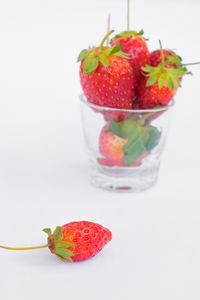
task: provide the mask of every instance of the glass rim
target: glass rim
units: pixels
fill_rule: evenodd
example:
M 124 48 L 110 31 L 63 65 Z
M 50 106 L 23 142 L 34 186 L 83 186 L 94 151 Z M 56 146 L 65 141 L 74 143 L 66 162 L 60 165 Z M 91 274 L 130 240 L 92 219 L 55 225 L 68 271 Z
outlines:
M 124 112 L 135 113 L 139 113 L 156 112 L 160 112 L 168 110 L 173 107 L 175 103 L 174 99 L 171 100 L 167 106 L 159 107 L 160 108 L 146 109 L 123 109 L 115 108 L 104 106 L 96 105 L 87 101 L 87 99 L 84 93 L 83 92 L 80 96 L 80 99 L 82 103 L 86 104 L 86 105 L 95 109 L 101 109 L 107 111 L 114 111 L 121 112 L 126 113 Z

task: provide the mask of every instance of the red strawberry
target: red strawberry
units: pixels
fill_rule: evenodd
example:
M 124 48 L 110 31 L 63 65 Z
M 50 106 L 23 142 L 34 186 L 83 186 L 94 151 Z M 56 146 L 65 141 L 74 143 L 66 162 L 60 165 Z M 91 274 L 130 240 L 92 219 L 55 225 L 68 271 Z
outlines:
M 176 93 L 177 88 L 181 86 L 180 82 L 181 78 L 186 72 L 186 68 L 182 67 L 183 66 L 177 67 L 170 67 L 165 59 L 163 52 L 161 42 L 159 47 L 161 47 L 160 51 L 161 53 L 162 61 L 159 65 L 155 67 L 147 65 L 141 69 L 145 72 L 143 79 L 142 77 L 137 88 L 137 95 L 139 103 L 141 108 L 146 109 L 150 109 L 158 105 L 165 106 L 167 105 Z
M 111 132 L 106 132 L 106 129 L 108 129 L 108 125 L 106 125 L 103 129 L 100 135 L 100 141 L 99 139 L 100 148 L 100 152 L 106 157 L 113 162 L 114 165 L 119 166 L 123 166 L 124 164 L 124 153 L 123 149 L 126 144 L 127 144 L 127 140 L 121 138 L 115 135 Z
M 148 77 L 143 77 L 140 81 L 137 91 L 138 99 L 140 103 L 140 107 L 143 109 L 151 109 L 158 105 L 164 106 L 168 105 L 168 104 L 175 94 L 177 90 L 178 85 L 175 85 L 173 89 L 171 89 L 167 86 L 166 82 L 160 89 L 158 83 L 159 82 L 157 82 L 150 86 L 147 86 L 148 81 Z
M 42 246 L 23 248 L 13 248 L 2 246 L 0 248 L 4 249 L 13 250 L 30 250 L 48 247 L 50 251 L 62 260 L 77 261 L 81 261 L 90 258 L 98 253 L 112 238 L 112 233 L 106 228 L 98 224 L 86 221 L 82 221 L 78 222 L 73 222 L 66 224 L 61 227 L 57 227 L 53 233 L 50 228 L 45 228 L 43 231 L 48 234 L 48 242 L 46 245 Z
M 128 144 L 129 140 L 116 135 L 109 131 L 108 131 L 110 123 L 109 121 L 104 127 L 101 132 L 99 142 L 99 146 L 101 154 L 107 158 L 105 159 L 98 159 L 98 161 L 101 165 L 110 166 L 137 166 L 141 165 L 141 163 L 142 159 L 148 155 L 148 150 L 147 152 L 145 148 L 142 148 L 142 152 L 136 157 L 134 152 L 132 153 L 131 164 L 130 162 L 126 163 L 125 157 L 126 158 L 126 150 L 125 146 Z
M 112 239 L 112 235 L 110 231 L 102 226 L 101 225 L 86 221 L 79 222 L 72 222 L 62 226 L 63 241 L 71 243 L 75 246 L 68 249 L 71 250 L 73 254 L 72 259 L 74 261 L 81 261 L 90 258 L 95 255 Z
M 137 84 L 141 77 L 141 68 L 147 64 L 150 64 L 150 54 L 145 40 L 142 36 L 143 32 L 143 30 L 138 33 L 134 31 L 127 31 L 123 32 L 115 37 L 111 45 L 114 47 L 116 44 L 120 43 L 122 46 L 122 51 L 130 54 L 129 59 L 129 60 L 134 71 L 135 76 L 136 80 L 136 84 Z
M 132 109 L 134 95 L 135 93 L 135 84 L 134 73 L 125 53 L 121 52 L 121 45 L 117 44 L 115 48 L 109 47 L 103 47 L 103 43 L 108 36 L 108 34 L 104 39 L 99 47 L 87 50 L 82 51 L 79 56 L 78 61 L 81 61 L 80 74 L 80 79 L 83 90 L 86 96 L 88 101 L 96 105 L 107 107 L 122 109 Z M 111 117 L 118 118 L 117 112 Z

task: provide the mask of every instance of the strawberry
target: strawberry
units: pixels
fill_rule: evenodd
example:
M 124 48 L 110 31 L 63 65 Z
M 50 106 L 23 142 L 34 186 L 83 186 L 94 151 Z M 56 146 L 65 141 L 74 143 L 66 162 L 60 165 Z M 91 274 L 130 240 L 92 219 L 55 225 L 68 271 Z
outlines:
M 95 255 L 111 240 L 112 236 L 111 232 L 106 228 L 98 224 L 86 221 L 79 222 L 72 222 L 62 226 L 63 241 L 66 242 L 71 243 L 75 246 L 68 249 L 73 253 L 72 260 L 75 261 L 81 261 L 90 258 Z
M 99 139 L 100 147 L 100 152 L 108 159 L 107 162 L 105 162 L 108 164 L 105 164 L 110 166 L 110 162 L 108 161 L 109 159 L 112 163 L 113 161 L 113 165 L 119 166 L 123 166 L 124 164 L 124 153 L 123 149 L 126 144 L 127 144 L 127 140 L 119 137 L 111 132 L 106 132 L 107 128 L 108 130 L 108 125 L 106 125 L 103 129 L 100 135 L 100 141 Z
M 115 37 L 112 41 L 112 47 L 115 47 L 119 42 L 122 46 L 122 51 L 130 54 L 129 60 L 132 67 L 134 71 L 136 81 L 136 85 L 138 83 L 141 78 L 142 74 L 141 73 L 141 68 L 147 64 L 150 64 L 150 54 L 145 40 L 142 36 L 144 32 L 142 30 L 138 33 L 134 31 L 126 31 L 119 34 L 115 36 Z
M 164 55 L 162 48 L 161 41 L 160 44 L 160 51 L 162 59 L 161 63 L 155 67 L 147 65 L 141 69 L 145 72 L 143 78 L 141 79 L 137 88 L 137 95 L 139 103 L 141 108 L 146 109 L 150 109 L 158 105 L 164 106 L 168 105 L 168 104 L 175 94 L 177 90 L 177 88 L 181 86 L 180 81 L 182 76 L 187 73 L 186 68 L 181 65 L 179 67 L 169 66 L 169 61 L 166 61 Z
M 77 61 L 81 61 L 80 72 L 80 79 L 82 87 L 88 101 L 96 105 L 113 108 L 124 109 L 132 109 L 134 95 L 135 93 L 135 84 L 134 73 L 128 59 L 128 55 L 120 51 L 122 45 L 118 44 L 114 47 L 103 47 L 104 42 L 113 31 L 110 31 L 103 40 L 99 48 L 90 48 L 81 52 Z M 117 112 L 111 117 L 117 119 Z
M 98 159 L 98 161 L 101 165 L 110 166 L 137 166 L 141 165 L 142 159 L 147 156 L 149 152 L 156 144 L 160 135 L 160 134 L 156 128 L 152 126 L 144 126 L 145 120 L 148 116 L 144 118 L 142 117 L 136 120 L 132 119 L 128 119 L 124 121 L 120 122 L 111 121 L 106 124 L 102 130 L 100 135 L 99 142 L 99 149 L 101 153 L 105 158 Z
M 68 260 L 72 262 L 78 261 L 82 261 L 92 257 L 98 253 L 112 238 L 112 233 L 106 228 L 98 224 L 92 222 L 84 221 L 78 222 L 73 222 L 66 224 L 61 227 L 58 226 L 52 234 L 51 228 L 45 228 L 43 231 L 48 234 L 48 243 L 43 246 L 24 248 L 12 248 L 8 247 L 0 246 L 0 248 L 11 250 L 29 250 L 43 248 L 48 247 L 52 253 L 59 257 L 62 261 Z
M 166 106 L 171 100 L 175 94 L 177 90 L 178 86 L 177 85 L 173 86 L 174 87 L 170 89 L 166 83 L 163 84 L 161 88 L 158 83 L 158 82 L 155 83 L 150 86 L 148 84 L 148 79 L 152 77 L 143 77 L 140 82 L 137 90 L 138 100 L 142 109 L 151 109 L 155 107 L 157 105 Z

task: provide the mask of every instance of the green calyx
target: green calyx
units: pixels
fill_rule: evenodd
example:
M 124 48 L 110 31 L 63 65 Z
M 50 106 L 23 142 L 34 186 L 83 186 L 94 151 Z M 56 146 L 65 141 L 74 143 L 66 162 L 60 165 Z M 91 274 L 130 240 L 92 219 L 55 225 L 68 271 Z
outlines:
M 179 68 L 183 68 L 182 62 L 182 58 L 175 53 L 175 52 L 171 50 L 167 50 L 170 51 L 171 55 L 167 56 L 165 59 L 166 63 L 170 63 L 170 62 L 174 64 L 175 66 L 175 67 Z
M 103 47 L 104 43 L 109 36 L 109 35 L 115 31 L 111 30 L 104 38 L 101 43 L 99 47 L 95 48 L 91 48 L 82 50 L 78 57 L 78 62 L 84 60 L 83 65 L 83 71 L 85 74 L 89 74 L 95 71 L 97 68 L 100 61 L 105 67 L 109 67 L 110 65 L 108 58 L 109 56 L 113 55 L 127 59 L 128 59 L 130 55 L 121 51 L 122 46 L 120 45 L 122 44 L 118 44 L 114 47 Z
M 120 38 L 127 37 L 132 38 L 137 36 L 141 36 L 144 40 L 148 40 L 147 38 L 143 37 L 144 31 L 142 30 L 138 31 L 140 32 L 132 31 L 125 31 L 121 33 L 116 35 L 111 41 L 111 43 L 115 40 L 119 39 Z
M 200 63 L 200 62 L 187 63 L 183 63 L 182 60 L 183 59 L 174 52 L 175 51 L 169 50 L 170 51 L 172 55 L 168 56 L 165 58 L 166 62 L 167 63 L 168 63 L 172 62 L 175 66 L 175 67 L 183 70 L 186 72 L 183 74 L 187 74 L 192 75 L 192 72 L 188 71 L 187 66 L 199 65 Z
M 136 161 L 138 157 L 142 156 L 146 152 L 151 151 L 156 145 L 160 136 L 160 133 L 157 128 L 153 126 L 145 125 L 146 119 L 153 113 L 148 113 L 136 119 L 131 118 L 121 122 L 111 121 L 107 130 L 106 131 L 114 134 L 119 137 L 127 140 L 127 142 L 123 149 L 124 151 L 124 165 L 129 166 L 133 165 Z
M 167 84 L 168 88 L 173 91 L 175 89 L 175 85 L 176 86 L 182 87 L 181 86 L 179 79 L 181 77 L 185 74 L 187 73 L 188 75 L 187 69 L 183 66 L 181 62 L 181 58 L 175 55 L 176 56 L 169 56 L 165 58 L 164 57 L 161 41 L 160 44 L 160 49 L 161 53 L 162 61 L 159 65 L 155 67 L 148 65 L 144 67 L 142 67 L 142 71 L 144 71 L 143 75 L 149 78 L 148 79 L 146 83 L 146 87 L 154 85 L 157 81 L 158 85 L 159 90 L 160 89 L 162 88 L 164 84 Z M 174 63 L 175 67 L 168 68 L 166 67 L 169 63 L 170 62 Z
M 144 67 L 142 67 L 142 70 L 147 74 L 143 74 L 148 77 L 146 84 L 147 87 L 150 86 L 154 85 L 157 81 L 158 82 L 158 86 L 160 90 L 166 82 L 169 89 L 173 91 L 174 90 L 176 85 L 180 87 L 181 87 L 181 85 L 179 79 L 181 77 L 185 74 L 185 70 L 183 69 L 167 68 L 163 67 L 161 64 L 156 67 L 153 67 L 149 65 L 147 65 Z
M 58 226 L 52 234 L 52 232 L 50 228 L 46 228 L 42 230 L 46 233 L 47 233 L 48 237 L 48 247 L 53 254 L 54 254 L 63 261 L 66 260 L 68 260 L 72 262 L 72 257 L 75 255 L 67 248 L 71 247 L 75 247 L 73 244 L 65 241 L 63 241 L 63 228 Z

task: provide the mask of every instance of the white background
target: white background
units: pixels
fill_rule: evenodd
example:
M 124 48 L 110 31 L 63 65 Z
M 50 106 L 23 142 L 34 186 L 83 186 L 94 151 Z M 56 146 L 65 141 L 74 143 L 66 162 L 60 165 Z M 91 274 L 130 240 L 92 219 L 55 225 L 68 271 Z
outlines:
M 113 240 L 94 258 L 84 262 L 71 264 L 61 262 L 46 249 L 20 253 L 0 250 L 0 296 L 2 300 L 64 299 L 105 300 L 116 299 L 159 300 L 200 299 L 200 195 L 199 191 L 200 145 L 199 141 L 200 99 L 199 87 L 200 67 L 196 66 L 192 68 L 194 76 L 184 77 L 183 88 L 178 91 L 171 129 L 163 160 L 158 183 L 156 187 L 144 193 L 138 194 L 114 194 L 96 189 L 89 184 L 87 158 L 82 134 L 78 96 L 81 92 L 78 73 L 79 66 L 76 62 L 77 56 L 82 49 L 99 43 L 106 31 L 107 13 L 112 12 L 112 27 L 119 31 L 124 30 L 126 23 L 126 0 L 85 1 L 51 0 L 0 0 L 0 204 L 0 244 L 12 246 L 23 246 L 40 245 L 46 243 L 46 238 L 41 229 L 48 226 L 53 228 L 73 220 L 89 220 L 101 223 L 113 231 Z M 135 0 L 131 7 L 132 28 L 137 30 L 144 29 L 146 37 L 150 37 L 149 46 L 150 50 L 158 48 L 158 39 L 162 40 L 164 47 L 176 49 L 186 62 L 200 61 L 200 1 L 177 1 Z

